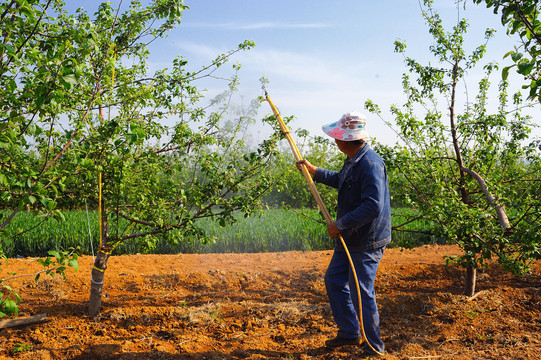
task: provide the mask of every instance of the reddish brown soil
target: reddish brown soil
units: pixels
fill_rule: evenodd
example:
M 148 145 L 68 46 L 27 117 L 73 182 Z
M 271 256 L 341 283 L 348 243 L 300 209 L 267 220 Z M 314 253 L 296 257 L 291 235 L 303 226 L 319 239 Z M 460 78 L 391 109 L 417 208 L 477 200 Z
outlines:
M 363 353 L 359 347 L 349 346 L 330 351 L 323 346 L 324 340 L 336 334 L 325 293 L 323 276 L 331 255 L 331 251 L 250 254 L 174 255 L 144 255 L 111 257 L 106 271 L 102 312 L 99 317 L 92 319 L 87 316 L 92 257 L 81 257 L 79 273 L 69 269 L 67 279 L 44 277 L 36 283 L 27 277 L 9 282 L 21 294 L 20 317 L 48 313 L 46 322 L 0 330 L 0 358 L 32 359 L 354 359 Z M 517 277 L 501 272 L 497 266 L 482 271 L 478 277 L 479 296 L 474 299 L 461 295 L 463 271 L 455 267 L 446 268 L 443 256 L 458 253 L 457 247 L 426 246 L 412 250 L 388 249 L 381 264 L 376 285 L 381 316 L 382 335 L 387 347 L 386 359 L 539 359 L 541 355 L 541 263 L 536 264 L 531 275 Z M 38 270 L 37 264 L 29 258 L 10 261 L 8 269 L 22 274 Z M 6 277 L 6 267 L 3 263 L 2 277 Z

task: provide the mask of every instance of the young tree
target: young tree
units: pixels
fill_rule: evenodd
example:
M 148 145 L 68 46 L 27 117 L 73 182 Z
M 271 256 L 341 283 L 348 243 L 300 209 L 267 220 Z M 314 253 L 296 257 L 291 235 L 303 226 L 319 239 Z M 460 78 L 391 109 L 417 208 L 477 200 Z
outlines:
M 137 239 L 150 242 L 159 234 L 174 232 L 177 241 L 181 241 L 184 234 L 197 235 L 205 242 L 204 233 L 196 219 L 211 217 L 223 225 L 235 221 L 234 212 L 239 210 L 247 216 L 257 209 L 259 198 L 270 185 L 263 169 L 274 150 L 277 137 L 265 142 L 255 151 L 246 154 L 244 141 L 237 135 L 242 126 L 228 126 L 222 132 L 221 119 L 237 83 L 236 76 L 230 80 L 228 92 L 212 103 L 214 111 L 201 107 L 202 97 L 194 85 L 198 79 L 209 76 L 235 52 L 251 48 L 253 44 L 247 41 L 231 52 L 219 56 L 208 66 L 194 72 L 187 71 L 187 62 L 180 57 L 175 60 L 171 69 L 163 69 L 150 76 L 146 66 L 147 52 L 145 38 L 149 36 L 151 42 L 156 36 L 151 24 L 162 18 L 166 19 L 165 24 L 179 22 L 182 9 L 175 0 L 166 4 L 161 0 L 150 8 L 142 8 L 133 3 L 130 11 L 119 15 L 107 4 L 102 4 L 92 25 L 102 30 L 97 36 L 98 47 L 104 50 L 91 60 L 95 72 L 103 74 L 101 78 L 91 77 L 86 85 L 89 90 L 95 87 L 101 89 L 97 115 L 88 120 L 84 137 L 76 146 L 77 161 L 88 161 L 86 183 L 96 184 L 91 175 L 102 173 L 103 195 L 101 203 L 101 235 L 100 247 L 93 266 L 89 310 L 90 316 L 96 316 L 100 310 L 104 276 L 109 256 L 118 244 Z M 174 126 L 165 126 L 163 122 L 175 120 Z M 109 57 L 101 58 L 109 52 Z
M 524 85 L 525 90 L 529 88 L 529 99 L 541 102 L 541 2 L 538 0 L 474 0 L 476 4 L 485 3 L 488 8 L 492 8 L 495 14 L 500 13 L 502 25 L 507 27 L 507 34 L 518 34 L 521 44 L 513 50 L 508 52 L 505 57 L 510 56 L 515 63 L 516 70 L 530 84 Z M 503 78 L 506 79 L 511 67 L 505 67 L 502 71 Z
M 221 120 L 237 84 L 236 74 L 229 80 L 228 90 L 208 107 L 203 105 L 203 97 L 195 86 L 197 80 L 210 76 L 235 53 L 252 47 L 250 40 L 195 71 L 188 70 L 187 61 L 180 57 L 174 60 L 171 69 L 162 69 L 150 74 L 147 63 L 148 44 L 163 36 L 166 31 L 179 24 L 184 7 L 178 0 L 156 0 L 146 7 L 134 0 L 123 14 L 108 3 L 101 4 L 92 20 L 83 9 L 69 15 L 60 1 L 20 1 L 4 5 L 3 19 L 9 30 L 5 38 L 21 44 L 3 47 L 6 71 L 2 70 L 2 81 L 13 94 L 3 105 L 6 121 L 1 124 L 11 133 L 5 143 L 18 142 L 22 160 L 10 167 L 14 177 L 26 176 L 24 192 L 5 187 L 1 194 L 20 195 L 19 204 L 36 203 L 33 193 L 44 188 L 58 197 L 67 193 L 73 198 L 87 199 L 100 206 L 101 240 L 93 268 L 89 312 L 92 317 L 99 313 L 104 276 L 109 256 L 119 243 L 138 240 L 151 243 L 158 234 L 169 233 L 172 240 L 181 241 L 184 234 L 195 234 L 205 239 L 196 219 L 210 217 L 224 225 L 234 220 L 233 212 L 239 210 L 247 216 L 257 210 L 259 198 L 269 186 L 269 178 L 263 170 L 274 151 L 278 133 L 249 153 L 237 132 L 244 127 L 228 126 L 222 131 Z M 56 201 L 44 201 L 49 211 L 55 210 Z M 13 151 L 8 149 L 2 162 L 11 161 Z M 101 190 L 99 198 L 96 191 L 99 185 Z M 26 17 L 36 19 L 34 25 Z M 20 173 L 28 168 L 28 175 Z
M 421 64 L 410 58 L 405 58 L 411 74 L 415 75 L 416 85 L 408 73 L 403 76 L 403 87 L 408 99 L 404 105 L 391 107 L 403 144 L 395 145 L 393 161 L 389 165 L 397 168 L 401 177 L 389 179 L 403 192 L 394 195 L 404 204 L 419 211 L 410 221 L 424 219 L 434 223 L 433 235 L 444 238 L 459 245 L 464 252 L 455 260 L 466 269 L 465 294 L 472 295 L 475 291 L 476 268 L 486 265 L 495 257 L 506 269 L 519 273 L 526 271 L 530 260 L 541 257 L 540 208 L 539 152 L 535 143 L 526 144 L 530 130 L 528 118 L 519 114 L 522 103 L 520 94 L 515 94 L 510 100 L 507 91 L 508 84 L 504 81 L 499 85 L 499 107 L 493 114 L 488 109 L 489 76 L 498 66 L 491 62 L 484 66 L 485 75 L 480 82 L 475 101 L 469 101 L 467 88 L 462 93 L 460 84 L 465 83 L 466 75 L 478 65 L 485 51 L 485 44 L 467 54 L 464 48 L 464 37 L 467 27 L 466 19 L 460 19 L 449 33 L 444 29 L 441 18 L 432 10 L 432 1 L 424 0 L 423 13 L 434 41 L 430 49 L 441 67 Z M 369 100 L 366 105 L 373 113 L 381 114 L 377 106 Z M 402 42 L 396 41 L 396 52 L 404 53 L 406 45 Z M 461 93 L 465 96 L 462 113 L 458 108 Z M 486 35 L 487 41 L 493 33 L 487 29 Z M 443 99 L 443 109 L 438 108 Z

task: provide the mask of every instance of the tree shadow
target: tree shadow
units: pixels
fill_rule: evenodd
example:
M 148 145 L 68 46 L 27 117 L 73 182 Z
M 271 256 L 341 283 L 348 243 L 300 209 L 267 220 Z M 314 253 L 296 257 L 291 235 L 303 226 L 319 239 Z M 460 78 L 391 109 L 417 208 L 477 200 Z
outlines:
M 215 351 L 188 353 L 174 353 L 158 351 L 140 352 L 122 352 L 121 345 L 104 344 L 87 347 L 81 354 L 69 358 L 73 360 L 111 360 L 115 359 L 130 360 L 152 360 L 156 359 L 169 360 L 214 360 L 237 359 L 258 358 L 271 360 L 274 359 L 298 359 L 304 357 L 322 359 L 329 359 L 356 358 L 363 354 L 361 348 L 352 346 L 344 347 L 340 352 L 324 347 L 313 348 L 302 351 L 281 351 L 250 349 L 248 350 L 235 350 L 230 353 Z

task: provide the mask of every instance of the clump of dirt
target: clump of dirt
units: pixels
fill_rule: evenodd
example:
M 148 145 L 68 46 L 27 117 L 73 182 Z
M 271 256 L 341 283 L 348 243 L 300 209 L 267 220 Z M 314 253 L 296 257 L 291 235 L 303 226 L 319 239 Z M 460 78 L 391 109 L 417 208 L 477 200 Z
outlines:
M 47 321 L 0 330 L 0 358 L 31 359 L 343 359 L 356 358 L 362 354 L 360 347 L 350 346 L 332 350 L 323 347 L 324 341 L 336 333 L 323 285 L 324 272 L 332 255 L 332 251 L 250 254 L 160 255 L 115 256 L 110 259 L 106 270 L 102 312 L 94 319 L 87 316 L 92 258 L 86 256 L 79 258 L 80 272 L 68 270 L 67 279 L 42 277 L 37 283 L 30 278 L 19 278 L 8 283 L 23 297 L 19 317 L 47 313 Z M 382 335 L 387 347 L 386 359 L 538 359 L 541 353 L 541 264 L 535 264 L 532 273 L 522 278 L 502 272 L 496 264 L 480 271 L 478 278 L 479 296 L 471 298 L 462 295 L 463 271 L 455 267 L 446 267 L 443 256 L 457 254 L 458 248 L 450 246 L 425 246 L 414 250 L 387 249 L 379 270 L 376 287 L 380 311 Z M 3 263 L 1 277 L 7 277 L 7 272 L 31 273 L 40 269 L 34 259 L 11 259 L 7 268 Z

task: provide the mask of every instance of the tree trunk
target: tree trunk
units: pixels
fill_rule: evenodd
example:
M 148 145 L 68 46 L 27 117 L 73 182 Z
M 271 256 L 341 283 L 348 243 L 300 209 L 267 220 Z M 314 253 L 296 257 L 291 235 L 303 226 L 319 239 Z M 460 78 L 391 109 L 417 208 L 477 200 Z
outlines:
M 469 296 L 473 296 L 475 292 L 476 282 L 476 268 L 469 266 L 466 269 L 466 275 L 465 284 L 464 295 Z
M 89 316 L 93 317 L 97 316 L 100 312 L 101 308 L 101 300 L 103 291 L 104 277 L 105 271 L 107 267 L 107 262 L 109 255 L 104 252 L 100 251 L 97 254 L 92 271 L 89 305 Z
M 109 237 L 108 226 L 108 220 L 105 208 L 105 200 L 104 198 L 100 205 L 101 209 L 100 214 L 101 214 L 100 219 L 101 228 L 99 249 L 95 259 L 91 274 L 91 283 L 89 305 L 89 317 L 95 317 L 101 312 L 101 301 L 102 297 L 105 271 L 107 268 L 107 262 L 110 255 L 110 250 L 107 250 Z

